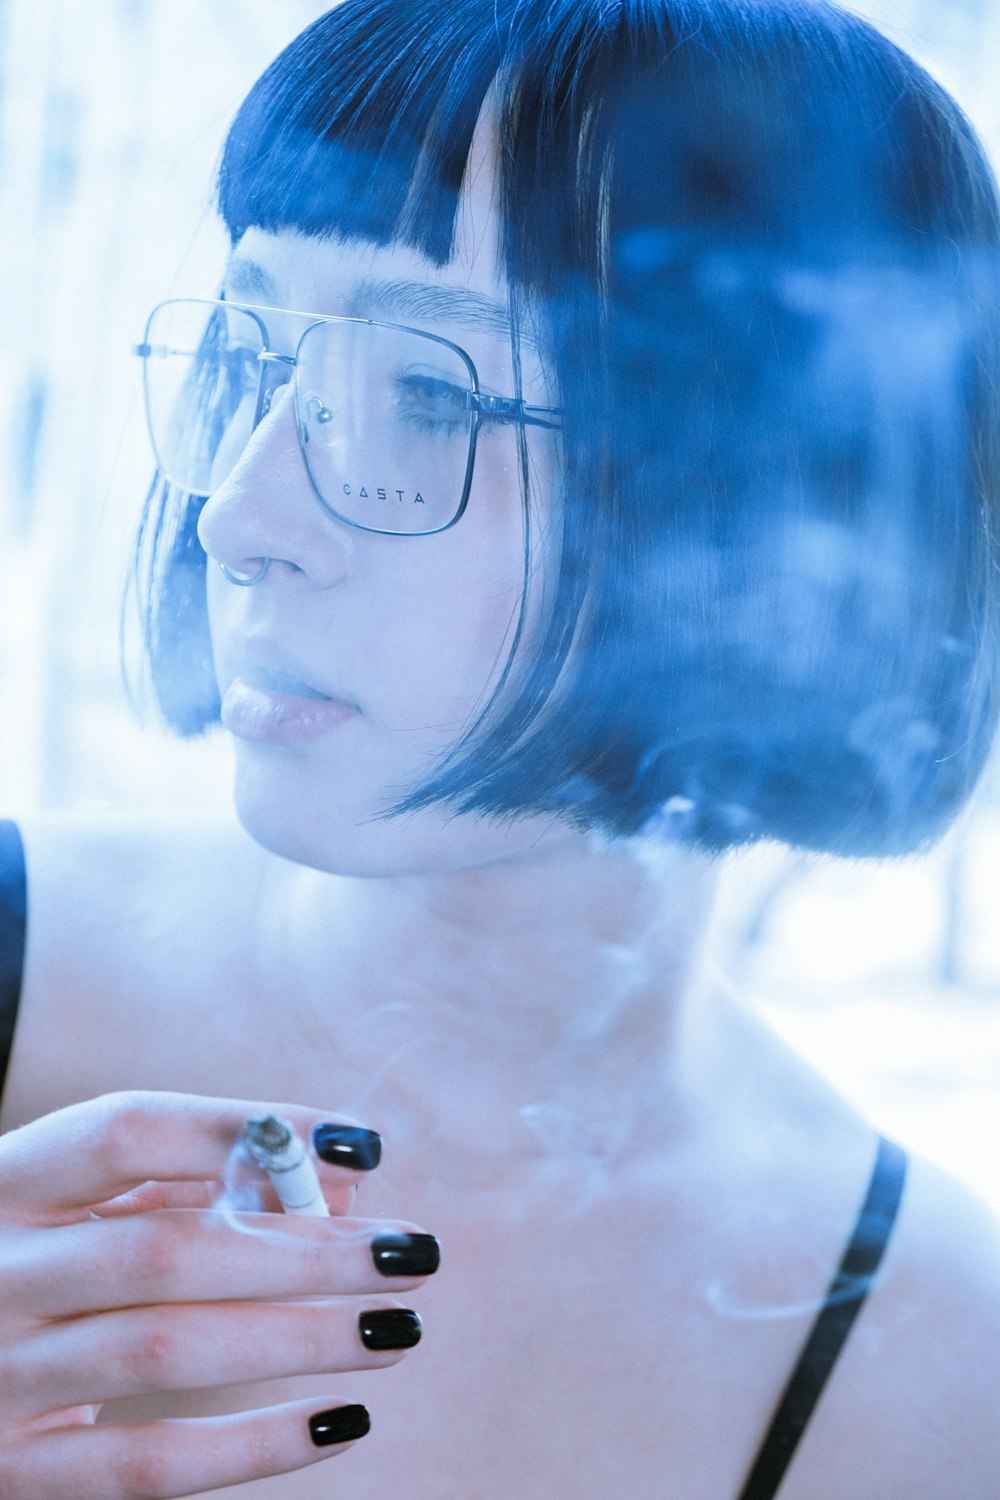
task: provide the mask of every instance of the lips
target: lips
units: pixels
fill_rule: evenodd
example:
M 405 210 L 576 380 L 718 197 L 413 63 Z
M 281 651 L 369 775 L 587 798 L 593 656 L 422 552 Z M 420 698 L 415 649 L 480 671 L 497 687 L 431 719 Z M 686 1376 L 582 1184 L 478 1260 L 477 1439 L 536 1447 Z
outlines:
M 222 699 L 221 718 L 225 727 L 239 739 L 252 743 L 276 746 L 293 746 L 324 736 L 360 714 L 358 706 L 344 698 L 322 691 L 285 664 L 246 662 L 239 666 L 227 686 Z

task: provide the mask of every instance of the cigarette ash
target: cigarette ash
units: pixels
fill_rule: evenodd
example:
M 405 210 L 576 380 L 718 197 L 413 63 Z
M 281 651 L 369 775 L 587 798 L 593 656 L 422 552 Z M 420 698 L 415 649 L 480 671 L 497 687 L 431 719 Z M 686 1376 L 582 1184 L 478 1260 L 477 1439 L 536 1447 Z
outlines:
M 273 1164 L 273 1159 L 288 1149 L 292 1142 L 293 1133 L 288 1123 L 270 1115 L 264 1117 L 252 1119 L 247 1122 L 246 1135 L 248 1149 L 256 1162 L 265 1169 Z

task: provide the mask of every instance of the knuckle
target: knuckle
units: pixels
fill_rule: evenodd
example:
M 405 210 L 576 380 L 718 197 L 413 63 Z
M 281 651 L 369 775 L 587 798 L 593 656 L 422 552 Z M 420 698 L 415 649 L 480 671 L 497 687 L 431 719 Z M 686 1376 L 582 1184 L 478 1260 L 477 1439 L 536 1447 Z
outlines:
M 301 1246 L 301 1273 L 308 1290 L 321 1292 L 330 1290 L 336 1285 L 335 1268 L 330 1245 L 321 1241 L 305 1243 Z
M 143 1296 L 168 1294 L 177 1284 L 184 1264 L 185 1245 L 169 1215 L 149 1213 L 122 1223 L 117 1273 L 127 1293 Z
M 119 1354 L 120 1368 L 140 1391 L 154 1391 L 174 1388 L 183 1378 L 183 1353 L 181 1341 L 175 1332 L 161 1321 L 150 1317 L 142 1319 L 131 1332 Z
M 12 1401 L 24 1393 L 24 1371 L 17 1368 L 17 1362 L 6 1347 L 0 1351 L 0 1409 L 8 1410 Z M 7 1494 L 4 1489 L 0 1486 L 0 1494 Z
M 97 1128 L 105 1161 L 112 1170 L 126 1171 L 142 1151 L 142 1144 L 153 1123 L 154 1111 L 152 1096 L 136 1091 L 123 1091 L 102 1096 L 95 1104 L 98 1113 Z
M 304 1371 L 319 1371 L 329 1368 L 334 1340 L 334 1319 L 325 1309 L 304 1307 L 296 1309 L 294 1327 L 298 1361 Z
M 251 1424 L 247 1436 L 247 1456 L 253 1477 L 266 1477 L 287 1471 L 293 1465 L 289 1462 L 287 1447 L 277 1426 L 271 1421 L 258 1421 Z
M 126 1442 L 111 1462 L 111 1478 L 115 1488 L 113 1492 L 124 1500 L 156 1500 L 172 1491 L 170 1482 L 173 1464 L 169 1438 L 164 1434 L 147 1431 L 140 1436 Z
M 29 1490 L 32 1480 L 26 1477 L 24 1461 L 17 1452 L 7 1447 L 6 1442 L 0 1456 L 0 1494 L 7 1500 L 31 1500 Z M 38 1500 L 37 1491 L 34 1500 Z
M 6 1421 L 21 1415 L 29 1415 L 48 1404 L 51 1390 L 51 1364 L 43 1357 L 39 1357 L 38 1340 L 30 1338 L 24 1342 L 0 1351 L 0 1408 Z M 0 1496 L 6 1497 L 6 1490 L 0 1484 Z

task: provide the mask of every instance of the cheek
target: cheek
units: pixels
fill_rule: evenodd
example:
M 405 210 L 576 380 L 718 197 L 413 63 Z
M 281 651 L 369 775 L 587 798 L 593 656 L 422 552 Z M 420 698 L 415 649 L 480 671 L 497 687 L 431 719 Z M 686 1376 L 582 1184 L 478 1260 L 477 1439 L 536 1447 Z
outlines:
M 503 668 L 514 637 L 523 587 L 523 549 L 520 527 L 516 539 L 508 536 L 481 537 L 473 548 L 455 534 L 444 534 L 435 548 L 436 555 L 418 584 L 408 590 L 401 588 L 393 599 L 392 610 L 397 647 L 386 666 L 396 681 L 399 727 L 458 732 L 486 701 Z
M 516 444 L 482 444 L 467 509 L 455 526 L 434 536 L 390 543 L 392 567 L 371 578 L 380 595 L 380 612 L 387 628 L 379 658 L 392 686 L 386 705 L 386 718 L 393 717 L 392 727 L 417 732 L 422 744 L 439 748 L 441 739 L 458 735 L 485 704 L 504 667 L 514 638 L 524 585 L 524 530 L 523 509 L 516 467 Z
M 421 603 L 411 611 L 417 634 L 427 644 L 421 658 L 421 681 L 430 688 L 453 730 L 463 725 L 483 707 L 505 668 L 515 635 L 524 595 L 524 628 L 518 647 L 518 659 L 529 652 L 547 613 L 548 582 L 555 577 L 559 544 L 558 510 L 552 503 L 559 472 L 558 455 L 549 434 L 530 434 L 528 450 L 530 563 L 525 562 L 525 517 L 517 439 L 482 443 L 476 457 L 475 477 L 467 511 L 454 529 L 428 541 L 435 548 L 421 592 Z

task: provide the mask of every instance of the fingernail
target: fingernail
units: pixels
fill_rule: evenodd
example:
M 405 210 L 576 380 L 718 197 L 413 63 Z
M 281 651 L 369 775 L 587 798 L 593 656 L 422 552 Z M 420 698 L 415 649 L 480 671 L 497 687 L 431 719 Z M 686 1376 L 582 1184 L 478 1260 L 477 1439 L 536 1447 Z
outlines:
M 386 1309 L 363 1312 L 359 1317 L 359 1329 L 362 1342 L 370 1350 L 395 1350 L 413 1347 L 420 1341 L 422 1329 L 421 1320 L 415 1312 L 407 1309 Z
M 359 1403 L 340 1406 L 314 1414 L 309 1419 L 309 1431 L 313 1444 L 319 1447 L 355 1440 L 367 1434 L 370 1429 L 370 1417 L 367 1408 Z
M 316 1155 L 325 1162 L 363 1171 L 373 1170 L 379 1164 L 382 1146 L 381 1138 L 376 1132 L 362 1127 L 333 1123 L 321 1123 L 314 1128 L 312 1138 Z
M 390 1233 L 376 1237 L 371 1244 L 371 1251 L 376 1269 L 384 1276 L 419 1276 L 432 1274 L 439 1268 L 440 1250 L 438 1242 L 432 1235 L 421 1233 Z

